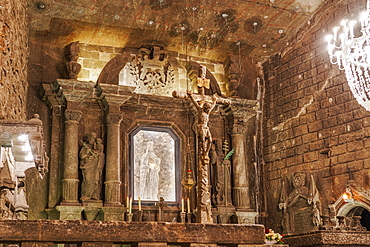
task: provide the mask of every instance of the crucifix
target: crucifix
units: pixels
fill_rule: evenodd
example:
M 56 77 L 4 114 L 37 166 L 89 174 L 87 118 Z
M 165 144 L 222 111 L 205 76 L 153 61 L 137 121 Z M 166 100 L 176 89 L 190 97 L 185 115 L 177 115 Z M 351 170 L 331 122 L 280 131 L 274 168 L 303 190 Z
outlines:
M 167 205 L 167 203 L 164 203 L 164 198 L 162 197 L 160 197 L 160 201 L 154 204 L 159 207 L 158 217 L 158 221 L 161 222 L 163 218 L 163 207 Z
M 200 66 L 199 73 L 197 80 L 197 85 L 199 89 L 199 94 L 193 94 L 189 89 L 186 93 L 174 91 L 173 96 L 177 98 L 183 98 L 190 99 L 197 109 L 197 134 L 198 148 L 197 152 L 198 156 L 198 186 L 197 209 L 197 221 L 200 223 L 213 223 L 211 208 L 211 198 L 209 188 L 210 188 L 208 171 L 210 158 L 209 157 L 209 153 L 212 143 L 212 136 L 208 126 L 209 118 L 211 112 L 217 104 L 230 105 L 230 100 L 221 97 L 216 94 L 212 95 L 205 95 L 205 88 L 210 89 L 210 79 L 206 78 L 206 66 Z

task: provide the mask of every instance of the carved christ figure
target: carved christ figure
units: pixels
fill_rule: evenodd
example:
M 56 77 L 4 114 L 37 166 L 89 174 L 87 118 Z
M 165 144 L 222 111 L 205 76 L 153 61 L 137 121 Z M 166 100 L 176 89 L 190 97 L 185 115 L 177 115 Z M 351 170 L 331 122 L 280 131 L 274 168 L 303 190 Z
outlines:
M 218 104 L 230 105 L 230 100 L 219 97 L 217 94 L 211 95 L 205 95 L 205 88 L 209 88 L 210 80 L 205 78 L 206 74 L 206 67 L 200 66 L 199 73 L 197 80 L 197 85 L 199 90 L 199 94 L 193 94 L 190 90 L 185 93 L 174 91 L 172 96 L 179 98 L 189 98 L 196 107 L 198 114 L 197 125 L 198 147 L 198 190 L 197 221 L 200 223 L 213 223 L 211 208 L 211 198 L 209 190 L 209 175 L 208 168 L 210 161 L 209 154 L 212 144 L 212 137 L 208 126 L 210 113 L 218 102 Z
M 208 154 L 212 144 L 212 138 L 211 133 L 208 126 L 209 118 L 209 116 L 211 112 L 215 106 L 217 101 L 217 99 L 215 95 L 213 95 L 212 100 L 213 98 L 213 102 L 209 102 L 205 100 L 202 97 L 199 101 L 195 100 L 191 91 L 187 91 L 188 96 L 196 107 L 198 112 L 198 136 L 199 134 L 202 150 L 202 155 L 203 159 L 209 160 L 209 158 Z

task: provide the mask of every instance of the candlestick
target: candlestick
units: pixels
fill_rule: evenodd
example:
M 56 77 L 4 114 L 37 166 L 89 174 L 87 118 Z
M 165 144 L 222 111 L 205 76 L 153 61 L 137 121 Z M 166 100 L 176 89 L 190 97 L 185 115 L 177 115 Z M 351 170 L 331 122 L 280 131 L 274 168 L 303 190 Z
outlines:
M 141 199 L 142 198 L 138 197 L 138 206 L 140 212 L 141 210 Z
M 181 223 L 185 223 L 185 221 L 186 213 L 184 212 L 182 212 L 180 213 Z
M 181 211 L 183 214 L 184 210 L 184 198 L 182 198 L 181 203 L 182 210 Z
M 138 221 L 141 222 L 143 221 L 143 212 L 144 211 L 140 210 L 138 212 Z
M 192 220 L 192 213 L 187 213 L 187 219 L 188 223 L 192 223 L 191 218 Z
M 191 199 L 187 198 L 187 203 L 188 213 L 190 213 L 190 200 Z
M 128 213 L 127 216 L 127 220 L 128 222 L 132 222 L 133 214 L 132 213 Z
M 129 214 L 132 214 L 132 197 L 130 197 L 129 202 Z

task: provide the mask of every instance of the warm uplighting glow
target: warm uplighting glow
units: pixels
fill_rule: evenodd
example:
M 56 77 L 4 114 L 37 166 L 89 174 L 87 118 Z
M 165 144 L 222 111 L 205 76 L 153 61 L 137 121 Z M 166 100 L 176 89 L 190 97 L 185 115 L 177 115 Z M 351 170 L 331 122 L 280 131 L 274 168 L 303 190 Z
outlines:
M 343 199 L 345 200 L 349 199 L 349 195 L 346 193 L 343 194 Z
M 21 141 L 28 141 L 28 135 L 24 135 L 26 134 L 18 136 L 18 140 Z
M 334 27 L 333 34 L 327 36 L 328 47 L 328 51 L 331 63 L 337 64 L 340 70 L 345 70 L 345 74 L 350 88 L 354 96 L 360 105 L 362 105 L 366 110 L 370 110 L 370 29 L 370 0 L 367 0 L 367 11 L 361 14 L 359 21 L 353 20 L 350 21 L 346 19 L 341 21 L 340 26 Z M 359 28 L 359 35 L 356 35 L 356 27 Z
M 353 200 L 352 193 L 349 191 L 347 191 L 343 193 L 342 197 L 345 202 L 353 202 Z

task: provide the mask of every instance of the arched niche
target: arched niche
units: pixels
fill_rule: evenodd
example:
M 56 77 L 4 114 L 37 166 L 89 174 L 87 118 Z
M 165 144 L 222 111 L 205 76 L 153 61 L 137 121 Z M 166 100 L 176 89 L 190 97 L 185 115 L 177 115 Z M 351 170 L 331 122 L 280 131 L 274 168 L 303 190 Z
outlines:
M 362 217 L 361 221 L 361 225 L 367 228 L 367 230 L 370 230 L 370 226 L 369 222 L 370 216 L 370 195 L 369 191 L 362 188 L 358 185 L 351 179 L 346 186 L 346 188 L 342 195 L 333 204 L 329 205 L 330 214 L 331 218 L 331 222 L 335 225 L 337 224 L 337 216 L 344 216 L 346 220 L 346 225 L 350 227 L 353 225 L 353 216 L 360 216 Z
M 129 188 L 131 197 L 137 202 L 140 198 L 142 205 L 153 205 L 160 200 L 161 196 L 167 203 L 174 204 L 178 204 L 180 196 L 180 162 L 181 158 L 180 153 L 180 139 L 173 129 L 169 127 L 144 125 L 138 125 L 129 135 L 130 144 L 129 149 L 130 185 Z

